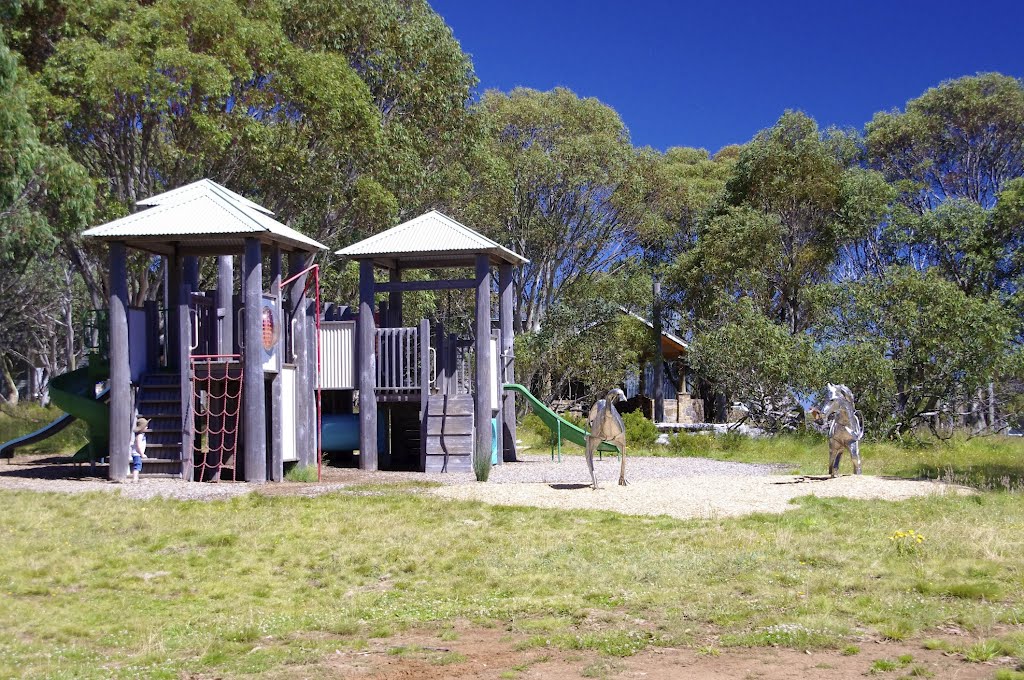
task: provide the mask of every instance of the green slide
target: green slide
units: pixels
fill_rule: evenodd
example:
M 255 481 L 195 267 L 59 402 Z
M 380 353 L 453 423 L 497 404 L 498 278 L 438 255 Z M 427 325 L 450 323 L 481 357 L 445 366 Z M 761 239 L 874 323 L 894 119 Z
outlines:
M 15 448 L 28 445 L 49 437 L 61 431 L 76 418 L 85 422 L 89 432 L 89 442 L 74 455 L 74 462 L 94 461 L 107 455 L 109 435 L 109 409 L 105 401 L 108 391 L 104 390 L 99 396 L 95 396 L 96 382 L 106 379 L 106 371 L 102 368 L 91 369 L 86 366 L 53 378 L 50 382 L 50 395 L 54 404 L 66 414 L 39 430 L 1 445 L 0 455 L 12 456 Z
M 105 402 L 107 391 L 103 392 L 98 398 L 94 396 L 96 383 L 107 378 L 106 371 L 100 370 L 92 370 L 88 366 L 54 377 L 50 383 L 50 392 L 53 403 L 66 413 L 82 420 L 87 424 L 89 435 L 89 442 L 76 453 L 73 459 L 76 462 L 94 461 L 107 456 L 109 437 L 109 408 Z
M 561 440 L 567 440 L 585 447 L 586 443 L 587 431 L 560 417 L 535 396 L 524 386 L 520 384 L 504 384 L 503 389 L 510 391 L 517 392 L 526 398 L 533 411 L 556 436 L 559 460 L 561 452 Z M 616 446 L 603 441 L 597 451 L 619 452 Z

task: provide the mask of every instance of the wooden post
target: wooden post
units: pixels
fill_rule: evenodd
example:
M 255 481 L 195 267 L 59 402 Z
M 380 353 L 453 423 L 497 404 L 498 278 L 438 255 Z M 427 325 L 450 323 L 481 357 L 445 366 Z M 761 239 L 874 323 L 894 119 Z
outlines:
M 266 443 L 266 410 L 262 361 L 262 253 L 260 241 L 256 238 L 246 238 L 243 273 L 243 289 L 245 310 L 243 364 L 244 368 L 242 412 L 244 444 L 245 482 L 265 482 L 267 470 Z
M 178 344 L 170 350 L 176 357 L 175 363 L 179 368 L 179 381 L 181 424 L 181 442 L 182 476 L 187 482 L 192 480 L 194 469 L 193 461 L 194 433 L 193 393 L 191 371 L 191 346 L 193 338 L 192 319 L 190 314 L 192 289 L 188 270 L 190 258 L 195 262 L 196 258 L 178 257 L 177 261 L 179 270 L 176 278 L 179 283 L 176 298 L 176 306 L 174 310 L 174 318 L 176 322 Z
M 486 481 L 490 472 L 491 462 L 492 431 L 491 427 L 491 350 L 490 305 L 491 279 L 489 257 L 485 254 L 477 254 L 476 260 L 475 327 L 475 353 L 474 414 L 475 432 L 473 465 L 477 480 Z
M 444 368 L 446 360 L 445 347 L 445 331 L 442 321 L 436 321 L 434 335 L 434 357 L 435 364 L 434 368 L 435 382 L 434 388 L 439 394 L 444 395 L 448 394 Z
M 398 291 L 396 292 L 390 292 L 388 298 L 388 303 L 390 314 L 391 327 L 403 327 L 403 299 L 402 292 Z M 389 270 L 389 281 L 397 283 L 402 281 L 402 269 L 394 268 Z
M 126 248 L 124 242 L 112 242 L 109 246 L 109 271 L 110 281 L 109 320 L 110 326 L 109 343 L 110 390 L 109 449 L 106 453 L 94 452 L 94 455 L 109 455 L 108 479 L 119 481 L 127 477 L 129 472 L 129 449 L 132 433 L 132 406 L 128 327 L 128 298 Z
M 308 464 L 312 465 L 317 464 L 318 439 L 320 435 L 319 428 L 316 395 L 316 389 L 319 383 L 317 312 L 314 292 L 313 297 L 306 295 L 301 325 L 305 327 L 306 351 L 306 381 L 309 397 L 308 407 L 306 411 L 310 444 Z M 307 254 L 306 266 L 310 266 L 313 262 L 313 256 Z M 348 399 L 351 403 L 351 393 Z M 348 413 L 353 412 L 350 407 Z
M 282 380 L 280 371 L 284 358 L 284 340 L 286 336 L 283 321 L 283 301 L 281 292 L 282 252 L 280 246 L 275 245 L 271 250 L 270 267 L 270 293 L 276 300 L 276 309 L 274 323 L 277 330 L 276 349 L 278 360 L 278 371 L 271 376 L 271 451 L 269 456 L 267 478 L 272 481 L 279 482 L 283 480 L 283 443 L 282 420 L 283 410 L 287 406 L 283 403 Z M 294 405 L 287 405 L 288 409 Z
M 500 360 L 501 372 L 500 379 L 502 384 L 515 383 L 514 360 L 514 327 L 512 318 L 514 311 L 513 265 L 503 263 L 499 268 L 499 296 Z M 500 397 L 502 412 L 502 457 L 504 461 L 516 461 L 516 444 L 517 430 L 514 392 L 502 390 Z
M 425 471 L 427 444 L 427 431 L 428 409 L 431 392 L 430 344 L 431 340 L 430 323 L 427 319 L 421 319 L 419 331 L 420 371 L 421 393 L 420 424 L 420 439 L 421 443 L 420 460 L 420 470 Z
M 233 263 L 233 257 L 229 255 L 217 257 L 218 271 L 216 305 L 217 353 L 224 355 L 233 354 L 234 345 L 233 332 L 233 290 L 234 286 Z
M 145 318 L 145 332 L 147 333 L 146 344 L 146 351 L 147 355 L 145 372 L 156 371 L 160 364 L 159 329 L 159 307 L 157 301 L 153 300 L 148 300 L 143 303 Z
M 199 290 L 199 278 L 200 270 L 198 257 L 194 256 L 186 256 L 183 258 L 184 264 L 184 270 L 183 274 L 184 282 L 189 288 L 193 294 Z
M 653 295 L 652 320 L 654 343 L 653 378 L 652 395 L 654 402 L 654 408 L 653 419 L 655 423 L 665 421 L 664 402 L 664 361 L 662 345 L 662 310 L 660 281 L 656 273 L 653 278 L 652 291 Z
M 378 470 L 377 433 L 376 370 L 374 306 L 374 276 L 372 260 L 360 260 L 359 265 L 359 273 L 360 305 L 358 321 L 358 354 L 360 430 L 360 468 L 366 470 Z
M 168 286 L 167 303 L 165 309 L 165 360 L 169 368 L 180 370 L 179 360 L 180 356 L 179 350 L 181 341 L 179 334 L 180 324 L 177 317 L 181 292 L 182 277 L 181 273 L 181 258 L 175 255 L 166 257 L 168 269 L 167 280 Z
M 315 417 L 314 390 L 315 385 L 310 382 L 308 363 L 316 361 L 315 352 L 312 357 L 308 351 L 307 333 L 309 326 L 307 318 L 307 298 L 304 293 L 308 275 L 303 275 L 289 285 L 290 312 L 288 316 L 292 337 L 291 348 L 292 352 L 291 361 L 295 366 L 295 421 L 296 427 L 295 440 L 299 466 L 316 465 L 315 448 L 311 434 L 316 425 L 309 425 Z M 309 267 L 310 258 L 308 254 L 296 251 L 289 254 L 289 278 Z

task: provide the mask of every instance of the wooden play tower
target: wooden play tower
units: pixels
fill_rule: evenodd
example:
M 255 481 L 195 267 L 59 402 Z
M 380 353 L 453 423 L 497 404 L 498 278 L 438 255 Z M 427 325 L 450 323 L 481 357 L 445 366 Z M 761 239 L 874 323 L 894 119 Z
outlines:
M 393 454 L 395 447 L 418 448 L 419 469 L 426 472 L 463 471 L 482 465 L 514 459 L 516 432 L 514 396 L 501 388 L 507 382 L 514 382 L 513 270 L 528 260 L 444 214 L 432 211 L 336 252 L 359 264 L 359 308 L 356 323 L 356 366 L 358 395 L 360 468 L 379 470 L 381 445 Z M 415 326 L 403 325 L 403 293 L 413 291 L 441 291 L 446 290 L 475 290 L 475 313 L 471 338 L 447 335 L 441 325 L 422 320 Z M 474 277 L 433 280 L 404 280 L 403 273 L 415 269 L 472 270 Z M 497 269 L 498 329 L 492 329 L 493 270 Z M 375 268 L 387 271 L 387 282 L 375 281 Z M 382 428 L 378 415 L 387 413 L 387 424 Z M 495 448 L 494 433 L 499 437 Z
M 138 202 L 137 213 L 85 231 L 83 237 L 109 245 L 109 478 L 120 481 L 128 474 L 130 438 L 135 415 L 150 419 L 149 450 L 142 474 L 208 480 L 228 479 L 258 482 L 282 479 L 285 461 L 316 465 L 317 435 L 314 391 L 317 382 L 315 311 L 307 284 L 313 255 L 326 247 L 274 219 L 272 212 L 209 180 L 202 180 Z M 164 277 L 164 300 L 135 307 L 130 303 L 127 275 L 127 253 L 130 248 L 150 254 L 146 267 L 159 261 Z M 216 257 L 216 290 L 200 291 L 200 271 L 205 257 Z M 236 257 L 243 264 L 236 292 L 234 266 Z M 284 278 L 282 257 L 287 254 L 289 272 Z

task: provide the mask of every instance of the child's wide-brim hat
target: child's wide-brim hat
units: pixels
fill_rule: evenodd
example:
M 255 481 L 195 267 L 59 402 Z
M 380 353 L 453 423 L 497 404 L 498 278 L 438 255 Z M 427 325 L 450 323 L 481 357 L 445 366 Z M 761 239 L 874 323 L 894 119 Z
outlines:
M 149 421 L 145 418 L 138 418 L 135 424 L 134 432 L 137 433 L 148 432 Z

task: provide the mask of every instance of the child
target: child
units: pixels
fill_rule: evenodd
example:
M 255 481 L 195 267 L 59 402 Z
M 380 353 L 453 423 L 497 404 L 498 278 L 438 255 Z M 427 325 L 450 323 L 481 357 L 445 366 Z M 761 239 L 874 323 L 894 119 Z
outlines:
M 139 418 L 137 420 L 133 431 L 134 433 L 130 449 L 132 461 L 131 465 L 132 479 L 134 483 L 138 483 L 140 474 L 142 467 L 142 460 L 147 458 L 146 453 L 147 442 L 145 433 L 149 431 L 148 428 L 149 421 L 145 418 Z

